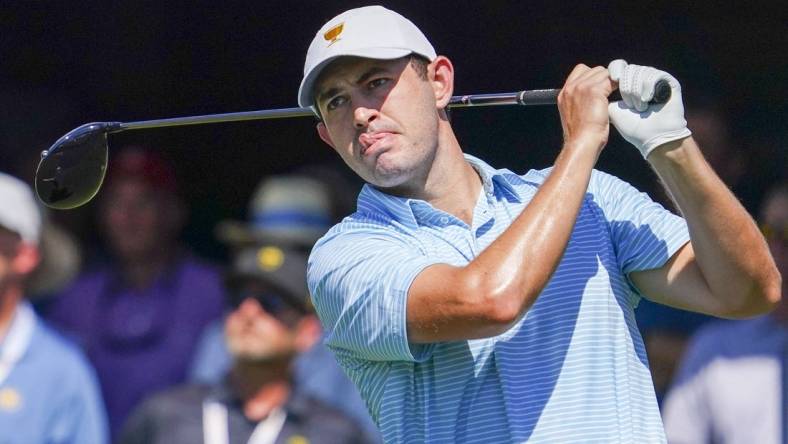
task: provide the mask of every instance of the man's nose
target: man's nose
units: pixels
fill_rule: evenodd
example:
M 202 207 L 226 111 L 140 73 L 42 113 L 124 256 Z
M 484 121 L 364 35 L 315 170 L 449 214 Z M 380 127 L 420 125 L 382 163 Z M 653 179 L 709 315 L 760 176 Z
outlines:
M 378 117 L 379 113 L 378 109 L 361 106 L 357 106 L 354 111 L 354 117 L 355 127 L 358 129 L 363 129 L 367 127 L 373 121 Z

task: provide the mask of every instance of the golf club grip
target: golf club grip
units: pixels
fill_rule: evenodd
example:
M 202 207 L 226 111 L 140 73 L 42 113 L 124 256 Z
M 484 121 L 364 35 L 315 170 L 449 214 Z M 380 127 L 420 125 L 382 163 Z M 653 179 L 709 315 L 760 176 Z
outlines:
M 526 90 L 518 93 L 517 102 L 521 105 L 549 105 L 556 104 L 558 95 L 561 91 L 558 89 L 547 89 L 543 90 Z M 671 96 L 671 88 L 667 80 L 658 80 L 655 86 L 654 98 L 648 103 L 653 104 L 661 104 L 667 102 Z M 619 91 L 614 91 L 610 97 L 610 101 L 619 101 L 621 98 Z

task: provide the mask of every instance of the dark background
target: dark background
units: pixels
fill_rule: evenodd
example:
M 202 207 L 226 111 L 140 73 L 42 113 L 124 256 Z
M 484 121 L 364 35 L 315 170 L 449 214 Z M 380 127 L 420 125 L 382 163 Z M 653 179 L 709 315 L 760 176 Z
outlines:
M 295 106 L 306 49 L 319 26 L 341 11 L 370 3 L 354 1 L 257 1 L 223 2 L 143 1 L 3 2 L 0 11 L 0 167 L 31 180 L 38 153 L 70 129 L 90 121 L 125 121 Z M 779 2 L 746 3 L 686 2 L 567 2 L 555 1 L 387 1 L 382 4 L 410 18 L 424 31 L 439 53 L 451 57 L 456 69 L 456 94 L 497 92 L 560 86 L 576 62 L 605 65 L 615 57 L 668 70 L 682 82 L 686 107 L 709 106 L 728 118 L 737 149 L 746 153 L 747 176 L 736 190 L 749 210 L 755 210 L 765 188 L 786 173 L 786 80 L 788 72 L 785 7 Z M 221 218 L 243 218 L 247 199 L 260 178 L 311 163 L 328 163 L 345 172 L 334 153 L 317 138 L 312 118 L 277 121 L 220 124 L 129 132 L 110 137 L 110 147 L 137 142 L 161 148 L 176 164 L 179 182 L 193 212 L 185 236 L 198 252 L 217 258 L 225 253 L 212 238 L 212 228 Z M 561 146 L 561 131 L 557 109 L 548 107 L 520 109 L 506 107 L 454 111 L 454 127 L 466 151 L 517 172 L 549 165 Z M 616 134 L 601 158 L 599 168 L 616 174 L 642 188 L 660 195 L 654 176 L 637 153 Z M 55 215 L 88 243 L 96 240 L 88 207 Z

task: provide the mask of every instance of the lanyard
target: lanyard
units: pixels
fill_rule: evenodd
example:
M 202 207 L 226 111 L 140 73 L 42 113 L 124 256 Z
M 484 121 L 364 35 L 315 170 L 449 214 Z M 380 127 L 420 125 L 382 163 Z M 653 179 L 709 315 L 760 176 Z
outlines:
M 203 403 L 203 435 L 205 444 L 229 444 L 228 412 L 226 406 L 216 401 L 208 400 Z M 249 439 L 248 444 L 274 444 L 286 420 L 286 414 L 284 410 L 280 408 L 276 408 L 262 421 L 258 423 Z
M 35 326 L 35 317 L 31 308 L 28 303 L 23 303 L 18 306 L 15 314 L 0 351 L 0 386 L 2 386 L 17 363 L 21 358 L 27 349 Z

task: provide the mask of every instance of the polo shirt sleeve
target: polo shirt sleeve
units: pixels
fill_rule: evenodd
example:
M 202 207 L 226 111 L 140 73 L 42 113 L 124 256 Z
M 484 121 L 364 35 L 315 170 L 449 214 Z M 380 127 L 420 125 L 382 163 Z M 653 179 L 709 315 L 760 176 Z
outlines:
M 636 271 L 658 268 L 664 264 L 684 245 L 689 241 L 689 233 L 684 219 L 672 213 L 654 201 L 645 193 L 640 192 L 629 184 L 609 174 L 594 171 L 589 188 L 595 203 L 600 206 L 609 229 L 620 269 L 626 274 Z
M 406 311 L 408 290 L 415 277 L 426 267 L 434 263 L 413 246 L 386 229 L 370 230 L 365 229 L 330 235 L 318 242 L 311 254 L 308 266 L 308 282 L 312 300 L 326 332 L 326 344 L 343 356 L 368 361 L 402 361 L 419 362 L 427 359 L 432 352 L 433 345 L 413 344 L 408 343 L 406 324 Z

